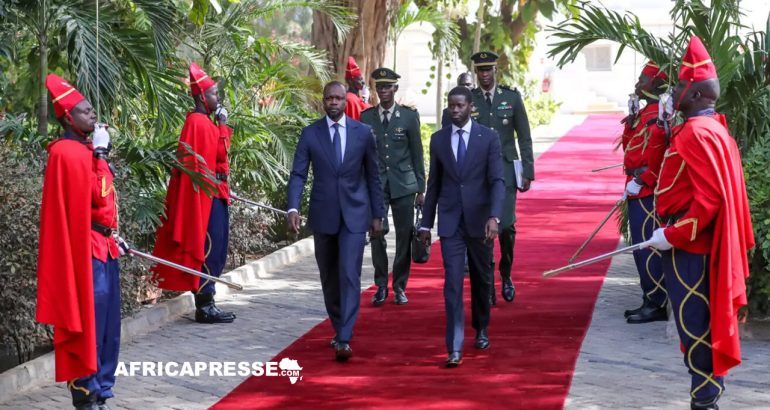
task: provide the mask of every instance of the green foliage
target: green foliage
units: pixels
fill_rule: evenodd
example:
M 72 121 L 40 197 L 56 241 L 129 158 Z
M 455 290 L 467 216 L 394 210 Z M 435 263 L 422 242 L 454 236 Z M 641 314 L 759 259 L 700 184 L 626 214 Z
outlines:
M 770 175 L 767 171 L 770 154 L 770 134 L 766 134 L 763 139 L 754 144 L 750 150 L 743 156 L 743 162 L 749 200 L 752 213 L 752 220 L 755 233 L 756 246 L 751 256 L 751 274 L 748 281 L 749 305 L 750 312 L 761 313 L 770 312 Z
M 672 19 L 677 22 L 676 31 L 668 34 L 667 38 L 659 38 L 646 31 L 633 13 L 620 14 L 585 2 L 576 7 L 579 16 L 549 28 L 557 40 L 549 53 L 551 57 L 560 56 L 559 66 L 570 63 L 585 46 L 602 39 L 614 41 L 620 44 L 618 55 L 628 48 L 636 51 L 657 62 L 670 73 L 669 78 L 673 78 L 686 45 L 692 35 L 697 35 L 702 39 L 717 69 L 722 92 L 716 108 L 728 118 L 730 134 L 737 140 L 742 151 L 757 245 L 752 257 L 749 298 L 751 311 L 755 314 L 768 314 L 770 310 L 770 238 L 768 226 L 770 219 L 767 202 L 769 181 L 766 172 L 770 156 L 767 148 L 770 143 L 770 123 L 766 120 L 770 114 L 770 61 L 767 56 L 770 51 L 770 15 L 764 32 L 753 32 L 743 38 L 738 35 L 743 27 L 740 22 L 741 13 L 738 2 L 733 0 L 718 0 L 707 2 L 699 0 L 687 1 L 677 0 L 671 11 Z
M 549 124 L 562 103 L 556 101 L 552 98 L 550 93 L 543 93 L 538 90 L 538 81 L 530 79 L 525 82 L 522 91 L 522 96 L 529 121 L 530 127 L 534 128 L 540 125 Z

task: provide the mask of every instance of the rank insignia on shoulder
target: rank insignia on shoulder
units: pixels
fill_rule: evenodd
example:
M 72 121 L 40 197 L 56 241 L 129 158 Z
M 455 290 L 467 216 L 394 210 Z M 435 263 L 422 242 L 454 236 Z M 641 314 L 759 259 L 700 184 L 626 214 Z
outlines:
M 402 105 L 404 104 L 400 105 L 402 107 L 416 112 L 417 110 L 417 108 L 413 106 L 409 105 Z
M 396 110 L 395 115 L 396 118 L 400 118 L 400 111 Z
M 502 91 L 500 87 L 498 87 L 497 90 L 497 94 L 502 94 Z

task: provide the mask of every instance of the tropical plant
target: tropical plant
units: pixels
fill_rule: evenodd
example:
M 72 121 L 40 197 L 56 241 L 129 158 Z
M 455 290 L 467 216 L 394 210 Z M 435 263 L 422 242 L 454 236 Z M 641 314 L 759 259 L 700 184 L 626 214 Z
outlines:
M 403 3 L 392 20 L 388 38 L 392 45 L 394 59 L 393 64 L 393 70 L 396 71 L 397 63 L 397 51 L 398 41 L 405 29 L 413 24 L 420 24 L 425 23 L 434 28 L 433 38 L 436 45 L 434 50 L 434 55 L 438 52 L 445 54 L 459 44 L 459 32 L 457 27 L 447 17 L 445 13 L 434 7 L 418 7 L 411 0 Z
M 629 12 L 622 14 L 585 2 L 576 6 L 577 16 L 549 28 L 555 41 L 549 53 L 551 57 L 559 57 L 558 63 L 560 67 L 573 61 L 583 48 L 598 40 L 610 40 L 619 44 L 618 59 L 624 50 L 631 49 L 655 61 L 671 74 L 668 78 L 673 78 L 684 50 L 691 36 L 696 35 L 702 39 L 717 69 L 722 92 L 716 108 L 727 116 L 731 134 L 735 137 L 743 153 L 746 164 L 747 188 L 750 193 L 764 192 L 763 184 L 768 181 L 750 173 L 767 167 L 768 158 L 757 153 L 765 153 L 770 134 L 770 125 L 767 120 L 770 110 L 770 40 L 767 35 L 770 31 L 770 16 L 765 30 L 741 35 L 747 29 L 739 22 L 742 14 L 737 0 L 715 0 L 708 2 L 701 0 L 677 0 L 669 13 L 675 25 L 665 39 L 657 37 L 645 29 L 637 16 Z M 764 205 L 758 205 L 757 199 L 752 199 L 752 215 L 758 243 L 752 259 L 749 286 L 750 307 L 755 314 L 770 312 L 770 237 L 767 233 L 767 218 Z

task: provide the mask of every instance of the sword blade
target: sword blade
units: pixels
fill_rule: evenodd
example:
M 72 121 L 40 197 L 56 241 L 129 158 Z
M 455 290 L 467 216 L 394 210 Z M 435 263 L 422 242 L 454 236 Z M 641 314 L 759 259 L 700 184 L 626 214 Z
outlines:
M 581 245 L 568 261 L 568 263 L 572 263 L 582 252 L 591 240 L 595 237 L 598 232 L 610 218 L 622 205 L 624 201 L 622 199 L 617 202 L 610 211 L 599 224 L 589 236 Z
M 134 249 L 129 249 L 128 253 L 134 256 L 141 258 L 163 265 L 168 266 L 195 276 L 223 284 L 235 290 L 243 290 L 243 287 L 239 284 L 235 283 L 191 269 L 185 266 L 174 263 L 154 256 Z
M 287 211 L 280 210 L 276 208 L 256 202 L 239 196 L 231 191 L 230 193 L 230 197 L 235 200 L 243 202 L 250 205 L 270 210 L 277 213 L 284 215 L 288 215 Z
M 591 172 L 597 172 L 601 171 L 618 167 L 623 166 L 623 163 L 618 163 L 620 164 L 616 164 L 608 166 L 592 169 Z
M 611 252 L 575 263 L 569 264 L 560 268 L 543 272 L 542 277 L 550 277 L 569 270 L 575 269 L 592 264 L 617 255 L 635 251 L 647 246 L 647 242 L 643 242 L 638 244 L 619 249 Z

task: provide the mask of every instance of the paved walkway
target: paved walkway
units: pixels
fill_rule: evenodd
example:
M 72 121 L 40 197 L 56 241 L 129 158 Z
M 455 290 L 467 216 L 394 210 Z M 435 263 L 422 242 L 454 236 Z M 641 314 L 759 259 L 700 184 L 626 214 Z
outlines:
M 687 377 L 676 341 L 666 339 L 665 324 L 625 325 L 621 311 L 636 304 L 638 289 L 630 256 L 620 256 L 614 260 L 596 306 L 593 322 L 582 348 L 567 404 L 569 409 L 664 408 L 687 409 Z M 238 318 L 233 325 L 203 325 L 193 322 L 191 313 L 131 342 L 123 344 L 120 358 L 122 362 L 141 361 L 183 362 L 188 361 L 267 361 L 326 317 L 314 256 L 308 256 L 221 300 L 220 306 L 237 314 Z M 242 377 L 138 377 L 119 377 L 115 388 L 116 398 L 109 402 L 114 409 L 205 409 L 242 382 Z M 723 401 L 725 409 L 770 408 L 770 343 L 746 341 L 744 345 L 745 363 L 727 379 L 727 392 Z M 45 409 L 70 408 L 69 395 L 63 384 L 53 384 L 0 399 L 0 409 Z M 540 128 L 534 132 L 536 156 L 548 149 L 552 143 L 580 118 L 558 116 L 551 128 Z M 371 286 L 373 273 L 367 248 L 362 276 L 362 287 Z
M 660 322 L 638 325 L 627 325 L 623 316 L 623 310 L 637 307 L 641 302 L 641 291 L 638 284 L 638 276 L 631 254 L 614 257 L 597 302 L 590 328 L 582 346 L 565 409 L 689 409 L 689 379 L 672 323 Z M 744 340 L 742 344 L 743 363 L 726 378 L 726 390 L 719 404 L 723 409 L 770 409 L 770 341 Z

